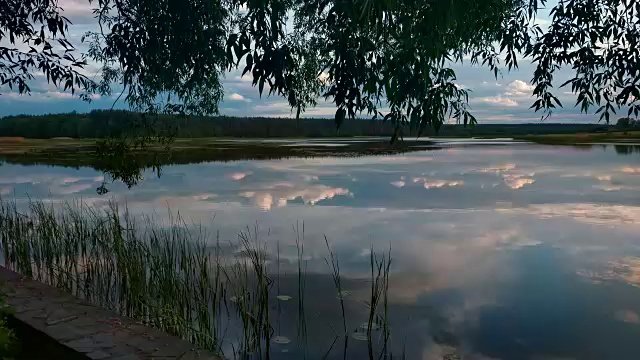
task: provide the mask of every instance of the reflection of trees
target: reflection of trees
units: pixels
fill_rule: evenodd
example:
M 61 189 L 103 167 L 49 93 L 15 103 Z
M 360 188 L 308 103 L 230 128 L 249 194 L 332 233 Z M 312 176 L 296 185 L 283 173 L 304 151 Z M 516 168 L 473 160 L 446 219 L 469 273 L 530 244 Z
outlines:
M 152 168 L 159 178 L 161 175 L 161 168 L 160 157 L 163 152 L 149 152 L 145 154 L 146 146 L 142 144 L 131 144 L 126 141 L 109 139 L 97 142 L 96 153 L 97 157 L 96 168 L 101 170 L 114 181 L 120 180 L 129 188 L 133 187 L 144 178 L 143 173 L 145 169 Z M 98 194 L 102 195 L 108 192 L 105 180 L 96 190 Z
M 342 157 L 349 157 L 398 154 L 408 152 L 440 149 L 428 141 L 418 141 L 390 144 L 388 139 L 365 142 L 352 142 L 340 147 L 319 146 L 284 146 L 274 143 L 248 142 L 239 142 L 207 139 L 201 140 L 192 139 L 174 141 L 169 148 L 165 142 L 155 140 L 141 144 L 121 139 L 102 140 L 95 144 L 72 147 L 45 147 L 22 153 L 5 153 L 0 155 L 0 159 L 8 163 L 24 165 L 45 165 L 78 168 L 84 166 L 103 172 L 111 178 L 112 182 L 121 181 L 130 188 L 142 181 L 145 170 L 151 169 L 160 177 L 163 165 L 176 164 L 193 164 L 207 162 L 223 162 L 245 160 L 267 160 L 289 158 L 304 158 L 337 156 Z M 106 182 L 96 189 L 99 194 L 104 194 L 109 191 Z
M 622 144 L 617 144 L 613 146 L 617 154 L 626 155 L 630 155 L 636 153 L 640 154 L 640 145 Z

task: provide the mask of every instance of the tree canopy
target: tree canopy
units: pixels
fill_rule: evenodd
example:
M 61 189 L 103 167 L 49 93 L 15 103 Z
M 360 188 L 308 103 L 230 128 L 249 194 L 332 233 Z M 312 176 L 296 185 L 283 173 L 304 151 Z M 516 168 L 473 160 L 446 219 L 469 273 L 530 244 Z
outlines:
M 84 99 L 88 99 L 86 91 L 95 91 L 92 81 L 80 72 L 86 64 L 85 58 L 77 58 L 74 54 L 75 47 L 66 39 L 69 21 L 62 13 L 62 9 L 58 5 L 57 0 L 2 0 L 0 4 L 0 86 L 5 86 L 20 93 L 28 93 L 32 90 L 29 85 L 30 81 L 34 79 L 37 71 L 48 80 L 47 81 L 65 90 L 69 90 L 73 92 L 77 89 L 84 91 L 81 95 Z
M 285 97 L 298 116 L 322 97 L 335 104 L 337 126 L 345 119 L 364 115 L 383 119 L 395 124 L 409 124 L 413 129 L 438 128 L 451 117 L 466 125 L 476 122 L 468 106 L 468 91 L 456 86 L 455 64 L 465 61 L 485 66 L 497 76 L 500 71 L 514 69 L 524 58 L 536 66 L 530 82 L 535 86 L 533 109 L 548 114 L 562 104 L 554 94 L 558 87 L 566 87 L 577 94 L 577 105 L 585 112 L 594 109 L 608 123 L 612 113 L 624 108 L 629 116 L 640 115 L 640 49 L 640 4 L 632 0 L 560 0 L 548 8 L 545 0 L 91 0 L 100 30 L 86 34 L 84 41 L 90 42 L 87 58 L 102 65 L 97 85 L 77 71 L 86 63 L 70 56 L 75 52 L 65 37 L 68 24 L 55 0 L 9 0 L 0 5 L 0 38 L 42 47 L 24 52 L 0 47 L 0 78 L 3 84 L 16 85 L 20 92 L 29 92 L 28 81 L 35 70 L 43 70 L 57 86 L 92 92 L 118 92 L 135 110 L 184 114 L 215 114 L 223 97 L 223 75 L 235 69 L 250 77 L 259 93 Z M 571 68 L 574 76 L 562 84 L 554 84 L 554 76 L 561 67 Z M 550 15 L 550 24 L 542 27 L 536 19 L 542 14 Z M 63 56 L 54 52 L 50 38 L 63 45 Z

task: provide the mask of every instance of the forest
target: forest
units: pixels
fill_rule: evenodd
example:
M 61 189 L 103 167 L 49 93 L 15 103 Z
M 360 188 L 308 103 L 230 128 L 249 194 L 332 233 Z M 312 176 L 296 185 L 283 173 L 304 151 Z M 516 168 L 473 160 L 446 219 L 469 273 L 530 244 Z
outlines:
M 267 118 L 253 117 L 145 115 L 140 113 L 120 110 L 97 110 L 86 114 L 76 113 L 53 114 L 36 116 L 26 115 L 8 116 L 0 119 L 0 137 L 19 137 L 40 139 L 61 138 L 97 138 L 118 137 L 151 128 L 160 133 L 179 138 L 222 137 L 257 138 L 296 137 L 315 137 L 390 136 L 394 133 L 395 125 L 381 120 L 361 119 L 346 119 L 338 131 L 334 119 L 322 118 L 302 118 L 298 120 L 291 118 Z M 564 134 L 588 132 L 605 132 L 613 127 L 601 124 L 563 124 L 539 122 L 527 124 L 510 124 L 444 125 L 436 135 L 433 129 L 427 127 L 421 134 L 427 136 L 456 136 L 460 137 L 479 136 L 514 136 L 548 134 Z M 402 134 L 406 137 L 414 137 L 418 135 L 418 131 L 407 126 L 402 126 Z

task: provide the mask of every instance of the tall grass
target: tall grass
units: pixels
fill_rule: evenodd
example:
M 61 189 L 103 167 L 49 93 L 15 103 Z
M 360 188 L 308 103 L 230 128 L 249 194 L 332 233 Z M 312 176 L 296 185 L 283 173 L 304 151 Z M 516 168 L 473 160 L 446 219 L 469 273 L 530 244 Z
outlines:
M 186 224 L 179 214 L 170 216 L 167 222 L 159 222 L 150 217 L 135 217 L 113 202 L 102 208 L 87 206 L 80 202 L 55 205 L 40 201 L 30 201 L 23 206 L 0 199 L 0 243 L 5 266 L 37 280 L 68 291 L 97 305 L 107 308 L 173 335 L 179 336 L 216 353 L 231 348 L 234 357 L 245 358 L 250 353 L 268 359 L 275 334 L 271 312 L 273 300 L 279 293 L 279 286 L 273 290 L 274 280 L 269 271 L 267 244 L 260 239 L 258 226 L 241 231 L 232 247 L 240 249 L 240 256 L 231 259 L 222 250 L 219 236 L 200 226 Z M 367 302 L 369 314 L 367 330 L 370 358 L 374 359 L 372 331 L 382 326 L 385 353 L 389 336 L 387 295 L 391 260 L 390 254 L 379 257 L 371 253 L 371 295 Z M 305 307 L 306 279 L 307 268 L 304 245 L 304 224 L 294 226 L 297 253 L 298 321 L 299 342 L 306 350 L 307 322 Z M 340 301 L 346 352 L 348 330 L 338 258 L 325 239 L 330 256 L 328 262 Z M 230 339 L 228 329 L 239 323 L 238 336 Z M 278 242 L 277 277 L 280 271 L 280 247 Z

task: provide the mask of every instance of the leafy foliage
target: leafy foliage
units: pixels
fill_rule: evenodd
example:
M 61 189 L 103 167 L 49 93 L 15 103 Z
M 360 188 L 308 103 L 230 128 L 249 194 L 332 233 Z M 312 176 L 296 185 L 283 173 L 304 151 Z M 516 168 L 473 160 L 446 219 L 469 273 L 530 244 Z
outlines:
M 225 24 L 228 12 L 220 1 L 209 1 L 160 0 L 148 1 L 114 0 L 89 0 L 97 5 L 94 12 L 99 20 L 101 32 L 88 32 L 85 37 L 91 44 L 88 56 L 103 65 L 101 90 L 108 93 L 111 82 L 117 82 L 123 93 L 127 93 L 125 99 L 133 108 L 147 112 L 188 113 L 216 113 L 222 96 L 220 78 L 225 56 L 223 40 L 226 36 Z M 172 101 L 172 97 L 177 98 L 178 102 Z
M 536 87 L 533 94 L 538 97 L 533 106 L 536 110 L 543 109 L 552 110 L 556 105 L 561 106 L 560 101 L 550 93 L 555 72 L 562 66 L 572 67 L 576 75 L 560 86 L 571 86 L 571 91 L 577 94 L 577 104 L 585 114 L 592 106 L 597 106 L 596 113 L 608 123 L 612 115 L 623 106 L 628 106 L 628 115 L 637 117 L 640 113 L 640 51 L 638 47 L 640 40 L 640 3 L 633 0 L 562 0 L 550 10 L 552 21 L 547 30 L 543 31 L 538 27 L 534 27 L 535 36 L 531 44 L 527 44 L 524 54 L 532 58 L 537 65 L 532 82 Z M 543 6 L 547 0 L 530 0 L 536 9 L 539 1 Z
M 216 114 L 223 95 L 222 78 L 227 71 L 237 71 L 251 78 L 259 93 L 285 97 L 298 116 L 322 97 L 336 105 L 335 122 L 339 127 L 346 119 L 365 115 L 386 120 L 396 125 L 396 136 L 402 136 L 403 123 L 418 131 L 428 127 L 437 129 L 450 118 L 466 125 L 477 123 L 468 104 L 468 91 L 455 85 L 456 75 L 452 65 L 466 61 L 488 68 L 497 77 L 503 68 L 511 70 L 524 60 L 533 62 L 536 68 L 531 80 L 536 98 L 531 108 L 549 114 L 562 103 L 553 93 L 558 69 L 570 67 L 575 75 L 562 85 L 577 94 L 577 105 L 586 113 L 595 107 L 602 121 L 609 122 L 612 113 L 624 108 L 630 116 L 640 116 L 640 71 L 638 43 L 640 39 L 640 4 L 632 0 L 561 0 L 548 10 L 546 0 L 149 0 L 87 0 L 94 4 L 100 31 L 87 34 L 84 39 L 90 43 L 89 57 L 102 65 L 101 83 L 91 90 L 106 93 L 117 90 L 137 111 L 182 114 Z M 60 18 L 54 0 L 29 0 L 22 11 L 26 14 L 38 14 L 41 8 L 52 10 L 33 20 L 49 24 L 48 15 L 57 25 L 48 28 L 54 36 L 67 28 L 55 22 Z M 544 12 L 549 12 L 550 24 L 544 28 L 537 19 Z M 0 28 L 16 27 L 5 20 Z
M 61 10 L 58 6 L 57 0 L 2 0 L 0 4 L 0 86 L 6 86 L 11 90 L 16 90 L 21 94 L 27 94 L 32 92 L 28 82 L 36 77 L 34 73 L 39 72 L 51 83 L 60 88 L 73 92 L 77 89 L 93 91 L 95 84 L 85 75 L 81 71 L 86 64 L 86 60 L 76 58 L 72 52 L 76 49 L 66 38 L 69 22 L 67 18 L 61 15 Z M 90 100 L 87 92 L 80 94 L 83 99 Z
M 0 357 L 3 359 L 12 359 L 16 353 L 16 349 L 18 341 L 14 331 L 9 326 L 8 328 L 6 319 L 11 310 L 6 303 L 5 296 L 4 294 L 0 292 Z

